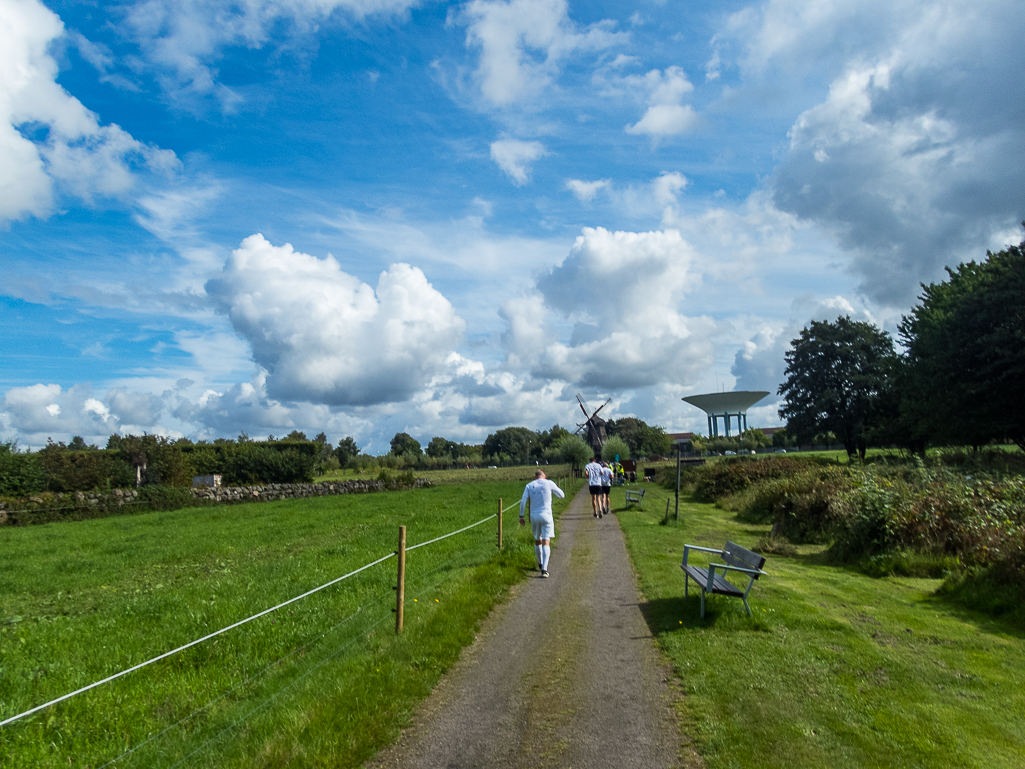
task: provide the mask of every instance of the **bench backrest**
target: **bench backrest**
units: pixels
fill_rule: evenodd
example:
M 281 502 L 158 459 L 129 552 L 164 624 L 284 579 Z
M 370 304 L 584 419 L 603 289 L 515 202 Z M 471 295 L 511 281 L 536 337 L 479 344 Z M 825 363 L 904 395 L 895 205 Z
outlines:
M 761 570 L 766 560 L 764 556 L 747 549 L 729 540 L 722 552 L 723 561 L 728 565 L 743 568 Z M 752 575 L 756 580 L 759 575 Z

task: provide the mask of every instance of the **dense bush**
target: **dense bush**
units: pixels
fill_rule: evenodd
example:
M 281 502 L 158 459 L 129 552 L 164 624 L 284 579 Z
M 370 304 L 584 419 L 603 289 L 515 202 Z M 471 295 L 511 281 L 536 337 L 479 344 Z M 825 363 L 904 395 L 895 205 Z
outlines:
M 127 487 L 135 483 L 135 474 L 131 465 L 118 453 L 98 450 L 72 450 L 63 443 L 48 442 L 36 455 L 45 472 L 46 480 L 46 490 L 54 492 L 86 491 Z
M 778 456 L 771 456 L 766 458 L 738 457 L 712 463 L 699 468 L 694 476 L 694 496 L 701 500 L 711 502 L 742 492 L 751 486 L 769 480 L 795 475 L 810 467 L 821 463 L 813 458 L 801 458 Z M 673 480 L 675 484 L 675 470 Z
M 254 483 L 278 483 L 311 482 L 313 478 L 313 472 L 317 459 L 316 453 L 303 451 L 297 446 L 273 447 L 257 443 L 243 443 L 234 447 L 232 451 L 228 452 L 221 472 L 223 483 L 230 485 L 242 485 Z
M 46 478 L 45 470 L 37 454 L 26 453 L 18 451 L 16 443 L 3 441 L 0 445 L 0 496 L 24 496 L 45 490 Z

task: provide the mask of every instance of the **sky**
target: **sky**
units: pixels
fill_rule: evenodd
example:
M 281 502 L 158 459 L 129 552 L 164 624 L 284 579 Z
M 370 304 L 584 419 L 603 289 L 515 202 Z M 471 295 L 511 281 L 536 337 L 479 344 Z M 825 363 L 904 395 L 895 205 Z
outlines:
M 0 0 L 0 438 L 30 449 L 78 435 L 101 446 L 113 432 L 199 438 L 325 433 L 332 443 L 351 435 L 367 453 L 385 453 L 395 432 L 476 443 L 503 426 L 571 427 L 580 421 L 577 393 L 609 418 L 634 416 L 672 431 L 706 431 L 705 415 L 680 398 L 720 390 L 766 390 L 772 394 L 749 411 L 749 426 L 775 426 L 786 350 L 808 321 L 850 315 L 893 333 L 925 283 L 943 280 L 946 268 L 1021 241 L 1025 206 L 1025 5 L 1019 0 L 766 0 L 759 2 L 480 0 L 458 3 L 399 0 L 149 0 L 119 3 Z

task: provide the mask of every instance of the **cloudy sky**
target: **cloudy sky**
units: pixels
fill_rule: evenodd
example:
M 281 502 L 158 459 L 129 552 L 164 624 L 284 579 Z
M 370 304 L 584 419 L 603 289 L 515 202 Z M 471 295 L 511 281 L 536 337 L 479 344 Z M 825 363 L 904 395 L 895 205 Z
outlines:
M 449 4 L 420 0 L 144 0 L 116 3 L 0 0 L 0 436 L 30 447 L 79 435 L 102 444 L 113 431 L 207 438 L 325 431 L 332 443 L 349 434 L 369 453 L 384 453 L 395 431 L 478 443 L 497 427 L 573 425 L 576 392 L 593 402 L 611 396 L 609 416 L 634 415 L 672 430 L 703 429 L 706 420 L 680 397 L 720 389 L 777 389 L 788 343 L 809 320 L 849 314 L 892 331 L 923 283 L 943 279 L 943 268 L 1020 241 L 1025 208 L 1025 5 L 1019 0 L 769 0 L 758 2 L 483 0 Z M 776 425 L 774 397 L 751 411 L 751 425 Z

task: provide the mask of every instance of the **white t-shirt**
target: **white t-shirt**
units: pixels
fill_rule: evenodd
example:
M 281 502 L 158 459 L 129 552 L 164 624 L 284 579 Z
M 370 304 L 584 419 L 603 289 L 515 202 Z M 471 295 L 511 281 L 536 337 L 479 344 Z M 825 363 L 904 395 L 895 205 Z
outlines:
M 601 482 L 603 486 L 611 486 L 613 478 L 613 471 L 608 467 L 603 467 L 601 474 Z
M 602 466 L 594 461 L 584 466 L 588 476 L 588 486 L 600 486 L 602 482 L 601 480 L 602 474 Z
M 552 512 L 551 501 L 552 494 L 560 498 L 565 498 L 565 494 L 557 484 L 546 478 L 539 478 L 526 485 L 520 503 L 520 516 L 523 517 L 526 505 L 529 499 L 532 518 L 546 514 L 551 516 Z

